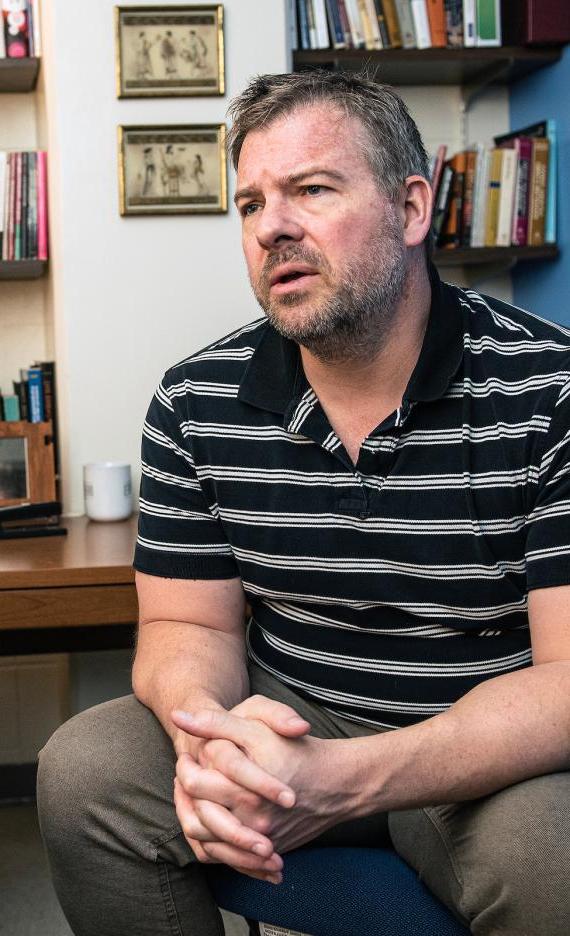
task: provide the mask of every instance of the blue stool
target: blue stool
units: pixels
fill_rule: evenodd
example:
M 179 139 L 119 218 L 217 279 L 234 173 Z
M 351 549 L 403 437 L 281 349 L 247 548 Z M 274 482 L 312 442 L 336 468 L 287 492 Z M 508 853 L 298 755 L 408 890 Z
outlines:
M 206 866 L 209 884 L 219 907 L 243 916 L 250 921 L 260 921 L 314 936 L 449 936 L 466 936 L 469 932 L 423 885 L 416 874 L 393 850 L 379 848 L 319 847 L 296 850 L 286 855 L 282 884 L 277 886 L 242 875 L 225 866 Z

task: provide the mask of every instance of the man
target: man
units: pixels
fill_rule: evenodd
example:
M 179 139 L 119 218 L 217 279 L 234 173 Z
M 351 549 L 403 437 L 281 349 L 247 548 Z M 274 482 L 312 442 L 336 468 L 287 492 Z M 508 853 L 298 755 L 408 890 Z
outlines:
M 279 884 L 283 853 L 314 840 L 392 844 L 474 934 L 560 936 L 568 931 L 570 662 L 570 453 L 570 339 L 562 329 L 496 300 L 441 283 L 429 260 L 432 199 L 426 156 L 416 127 L 394 91 L 357 77 L 314 73 L 260 77 L 234 102 L 231 141 L 248 274 L 267 319 L 247 326 L 171 369 L 157 391 L 144 429 L 140 532 L 135 561 L 141 616 L 133 679 L 135 696 L 85 712 L 58 731 L 41 756 L 39 804 L 56 887 L 75 934 L 221 934 L 220 918 L 203 883 L 201 863 L 218 861 Z

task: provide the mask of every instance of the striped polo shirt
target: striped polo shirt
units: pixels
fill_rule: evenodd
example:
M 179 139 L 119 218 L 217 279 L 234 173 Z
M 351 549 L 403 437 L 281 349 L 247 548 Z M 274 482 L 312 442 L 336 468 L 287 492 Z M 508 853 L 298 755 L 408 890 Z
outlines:
M 145 573 L 171 578 L 220 579 L 239 576 L 252 611 L 247 631 L 249 657 L 301 695 L 335 713 L 370 726 L 403 727 L 442 712 L 481 681 L 531 665 L 526 593 L 531 589 L 570 583 L 570 332 L 501 301 L 443 283 L 432 269 L 432 304 L 422 349 L 399 408 L 364 439 L 356 466 L 351 462 L 306 378 L 297 344 L 281 337 L 264 319 L 250 324 L 169 369 L 156 392 L 144 426 L 139 535 L 134 565 Z M 199 608 L 188 608 L 189 620 L 199 616 Z

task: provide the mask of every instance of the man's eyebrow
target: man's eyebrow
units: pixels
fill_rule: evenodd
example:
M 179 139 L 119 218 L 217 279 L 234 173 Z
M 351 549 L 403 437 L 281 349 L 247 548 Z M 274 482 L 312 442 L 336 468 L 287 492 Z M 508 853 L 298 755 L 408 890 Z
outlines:
M 300 172 L 283 177 L 280 181 L 281 187 L 286 187 L 300 183 L 307 178 L 319 175 L 323 175 L 334 181 L 341 182 L 346 181 L 346 176 L 335 170 L 324 169 L 317 166 L 310 167 Z M 258 196 L 260 194 L 260 190 L 254 186 L 250 186 L 237 190 L 234 196 L 234 203 L 237 203 L 240 199 Z

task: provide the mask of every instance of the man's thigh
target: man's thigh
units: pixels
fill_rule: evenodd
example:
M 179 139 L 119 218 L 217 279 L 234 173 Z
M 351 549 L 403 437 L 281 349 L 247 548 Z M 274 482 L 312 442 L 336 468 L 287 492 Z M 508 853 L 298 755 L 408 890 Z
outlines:
M 500 933 L 506 936 L 567 936 L 570 931 L 570 890 L 567 883 L 570 872 L 570 773 L 566 772 L 533 778 L 473 801 L 390 813 L 389 826 L 394 845 L 399 854 L 416 869 L 429 888 L 446 904 L 457 912 L 478 936 L 489 936 Z

